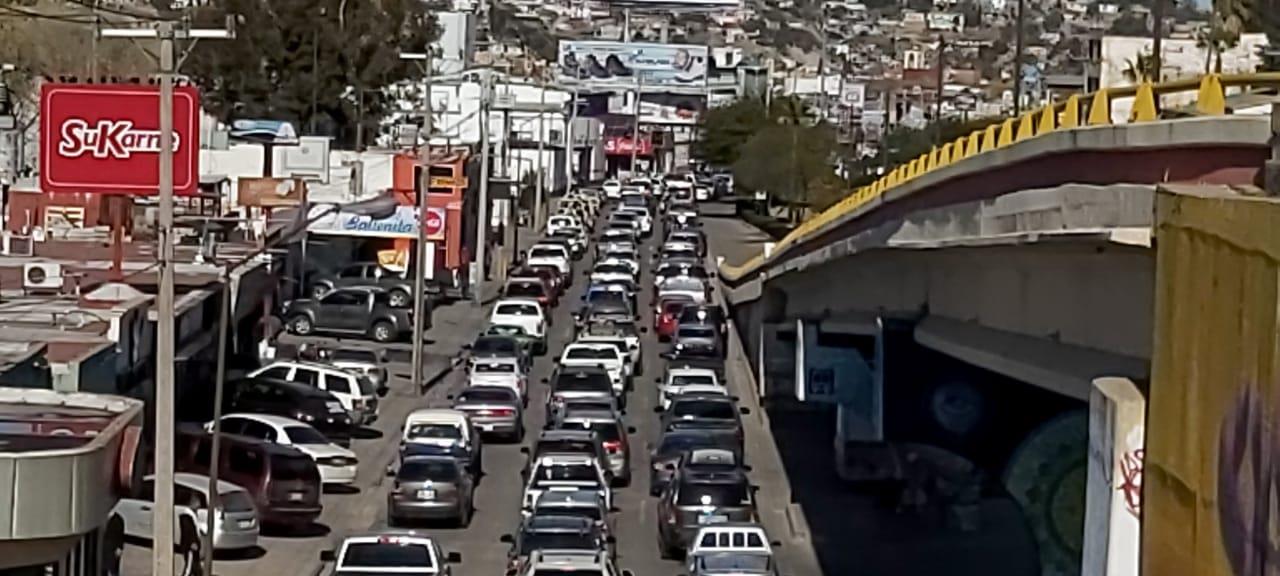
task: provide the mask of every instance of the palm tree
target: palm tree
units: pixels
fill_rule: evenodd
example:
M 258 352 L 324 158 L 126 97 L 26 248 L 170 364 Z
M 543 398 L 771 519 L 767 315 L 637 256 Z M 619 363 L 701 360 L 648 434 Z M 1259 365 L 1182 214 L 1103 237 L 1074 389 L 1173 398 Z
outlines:
M 1123 74 L 1130 83 L 1136 84 L 1152 80 L 1157 77 L 1155 66 L 1155 60 L 1154 55 L 1148 52 L 1141 52 L 1133 58 L 1127 61 Z

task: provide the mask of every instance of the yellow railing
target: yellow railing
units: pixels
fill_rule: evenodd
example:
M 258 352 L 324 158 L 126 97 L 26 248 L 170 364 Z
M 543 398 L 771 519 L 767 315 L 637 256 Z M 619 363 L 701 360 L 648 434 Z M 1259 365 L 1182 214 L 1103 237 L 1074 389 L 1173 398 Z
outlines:
M 1080 127 L 1112 124 L 1112 102 L 1117 99 L 1134 98 L 1129 123 L 1159 120 L 1157 96 L 1196 91 L 1195 109 L 1198 115 L 1221 115 L 1227 113 L 1225 101 L 1227 87 L 1248 88 L 1258 86 L 1280 86 L 1280 72 L 1197 76 L 1196 77 L 1159 83 L 1146 82 L 1132 86 L 1104 89 L 1084 95 L 1072 95 L 1063 102 L 1050 104 L 978 130 L 894 167 L 872 183 L 855 190 L 839 202 L 803 222 L 777 243 L 772 254 L 777 255 L 819 229 L 879 197 L 887 191 L 937 169 L 1047 133 Z M 737 280 L 757 268 L 766 261 L 762 253 L 739 266 L 723 265 L 720 273 L 728 280 Z

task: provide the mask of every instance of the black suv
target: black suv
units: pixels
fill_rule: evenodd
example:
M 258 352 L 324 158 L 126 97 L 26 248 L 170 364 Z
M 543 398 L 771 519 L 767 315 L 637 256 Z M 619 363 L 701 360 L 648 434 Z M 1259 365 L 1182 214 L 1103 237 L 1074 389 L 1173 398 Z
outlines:
M 300 335 L 320 333 L 367 335 L 377 342 L 391 342 L 411 333 L 413 328 L 412 311 L 390 305 L 391 293 L 381 288 L 362 287 L 358 288 L 344 288 L 331 291 L 318 299 L 302 299 L 290 301 L 286 304 L 283 316 L 289 332 Z M 430 328 L 431 309 L 425 308 L 424 330 Z
M 352 431 L 356 424 L 336 397 L 329 393 L 309 385 L 267 378 L 257 377 L 237 380 L 227 383 L 228 400 L 224 408 L 226 412 L 240 412 L 259 413 L 289 417 L 310 425 L 332 440 L 344 444 L 350 441 Z
M 414 271 L 396 272 L 375 263 L 355 263 L 332 272 L 318 274 L 311 281 L 310 295 L 317 299 L 336 289 L 347 288 L 380 288 L 388 292 L 390 305 L 396 307 L 410 307 L 413 303 L 412 297 L 415 281 Z M 438 291 L 438 287 L 433 287 L 428 282 L 423 296 L 428 296 Z

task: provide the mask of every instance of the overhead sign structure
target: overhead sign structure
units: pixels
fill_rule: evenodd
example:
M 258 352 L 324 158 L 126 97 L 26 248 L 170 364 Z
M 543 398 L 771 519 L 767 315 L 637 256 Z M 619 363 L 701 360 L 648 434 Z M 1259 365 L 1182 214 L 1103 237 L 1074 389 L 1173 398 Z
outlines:
M 160 141 L 159 122 L 159 87 L 140 85 L 79 85 L 46 83 L 41 87 L 40 128 L 40 175 L 42 191 L 142 195 L 158 194 Z M 173 188 L 176 195 L 193 195 L 199 191 L 200 102 L 198 91 L 192 87 L 175 87 L 173 102 Z
M 599 89 L 658 91 L 663 88 L 704 88 L 707 82 L 708 50 L 706 46 L 672 44 L 626 43 L 611 41 L 578 41 L 562 40 L 559 44 L 557 71 L 561 82 L 577 84 Z
M 320 205 L 312 208 L 309 213 L 308 232 L 315 234 L 413 239 L 418 238 L 418 209 L 413 206 L 399 206 L 390 216 L 383 218 L 373 218 L 369 216 L 334 210 L 333 205 Z M 443 240 L 447 213 L 444 208 L 427 207 L 426 234 L 428 240 Z

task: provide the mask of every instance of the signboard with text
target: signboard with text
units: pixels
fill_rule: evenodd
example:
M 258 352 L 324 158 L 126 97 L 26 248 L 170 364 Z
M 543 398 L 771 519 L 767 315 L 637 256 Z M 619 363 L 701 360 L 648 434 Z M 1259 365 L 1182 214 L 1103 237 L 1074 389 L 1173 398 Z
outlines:
M 634 145 L 632 138 L 621 136 L 611 136 L 604 139 L 604 150 L 606 155 L 624 156 L 628 156 L 632 153 Z M 649 137 L 641 137 L 635 152 L 639 156 L 647 156 L 652 154 L 652 143 Z
M 379 218 L 335 210 L 330 205 L 312 207 L 309 216 L 308 232 L 316 234 L 373 237 L 417 239 L 418 235 L 418 209 L 413 206 L 399 206 L 389 217 Z M 427 207 L 426 234 L 428 240 L 443 240 L 447 213 L 444 208 Z
M 577 41 L 563 40 L 558 44 L 557 71 L 561 82 L 585 85 L 592 88 L 659 92 L 663 88 L 705 88 L 707 80 L 708 51 L 706 46 L 672 44 L 626 43 L 611 41 Z
M 159 87 L 143 85 L 80 85 L 45 83 L 41 89 L 40 126 L 40 170 L 41 186 L 44 192 L 80 192 L 114 194 L 147 195 L 158 193 L 160 144 L 159 119 Z M 192 87 L 175 87 L 173 102 L 173 190 L 177 195 L 193 195 L 199 191 L 200 101 L 198 91 Z

